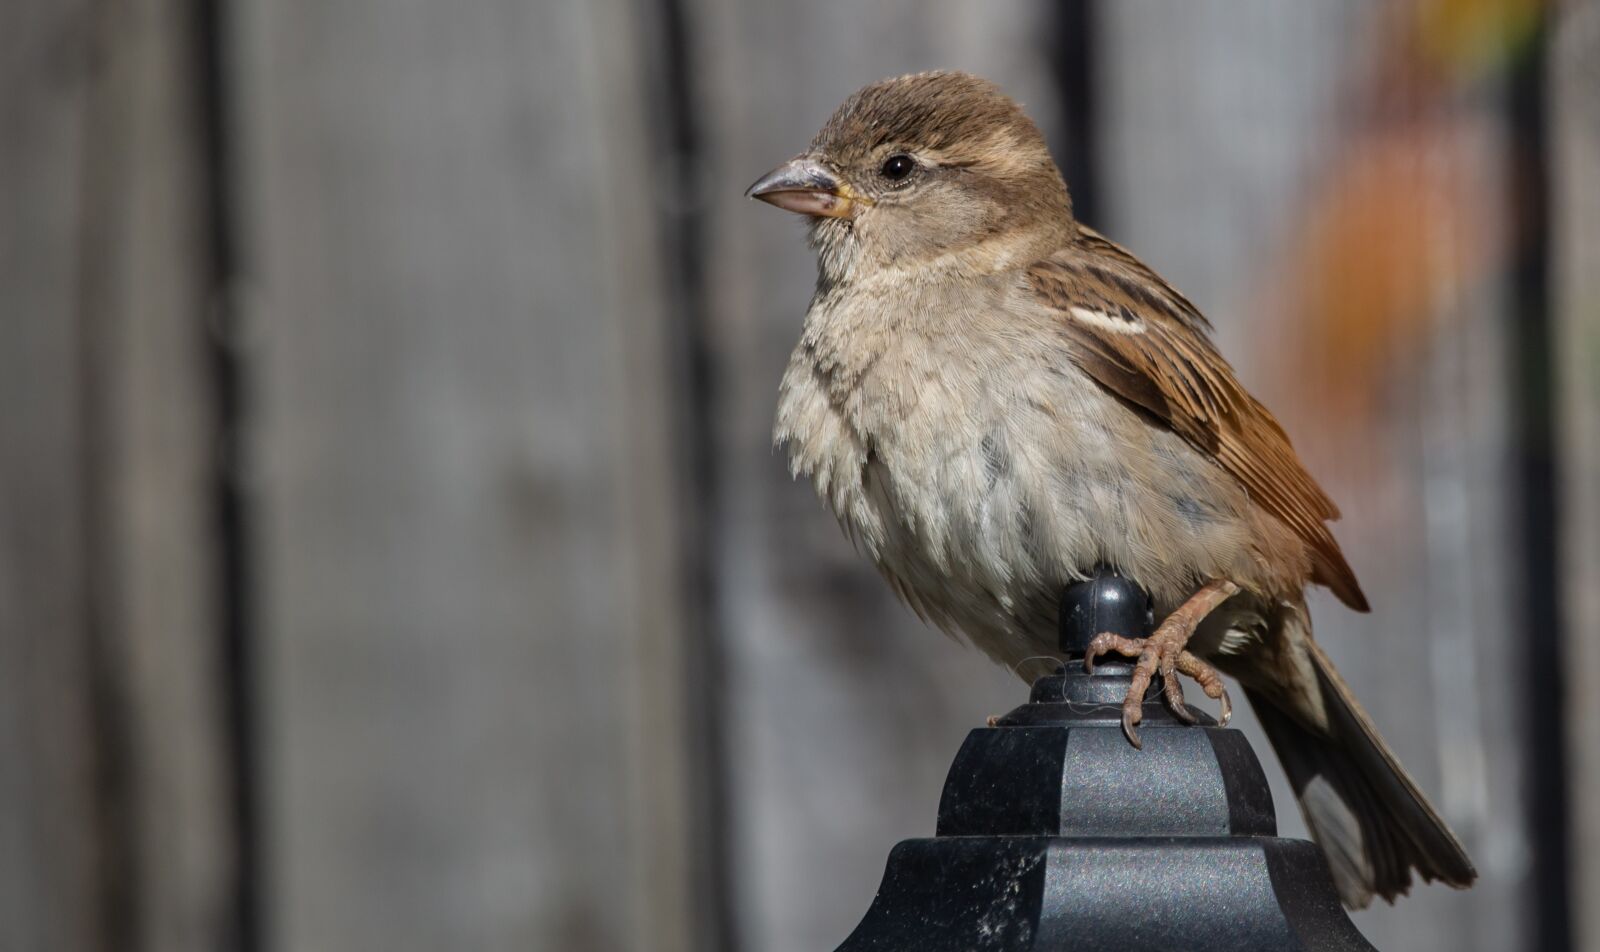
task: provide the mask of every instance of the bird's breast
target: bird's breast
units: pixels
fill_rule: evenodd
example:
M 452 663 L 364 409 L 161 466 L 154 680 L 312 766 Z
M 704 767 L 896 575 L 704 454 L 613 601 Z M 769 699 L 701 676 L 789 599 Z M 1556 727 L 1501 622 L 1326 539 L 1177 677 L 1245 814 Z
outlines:
M 818 296 L 780 387 L 775 438 L 786 447 L 792 473 L 809 479 L 857 544 L 873 558 L 908 602 L 946 628 L 960 630 L 991 654 L 1004 659 L 1049 643 L 1054 631 L 1054 600 L 1062 584 L 1107 563 L 1128 570 L 1159 595 L 1181 591 L 1223 563 L 1248 562 L 1247 499 L 1233 481 L 1172 433 L 1153 426 L 1099 387 L 1081 370 L 1049 319 L 1001 293 L 970 292 L 952 295 L 908 295 L 897 305 L 883 297 Z

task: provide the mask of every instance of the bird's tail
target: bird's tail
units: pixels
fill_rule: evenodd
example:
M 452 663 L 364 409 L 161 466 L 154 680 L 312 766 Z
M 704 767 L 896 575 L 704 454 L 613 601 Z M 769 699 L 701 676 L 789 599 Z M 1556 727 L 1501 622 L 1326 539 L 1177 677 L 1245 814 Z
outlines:
M 1335 884 L 1346 907 L 1364 909 L 1375 895 L 1390 901 L 1409 890 L 1414 868 L 1426 882 L 1437 880 L 1463 889 L 1478 875 L 1464 849 L 1397 760 L 1330 661 L 1305 630 L 1305 637 L 1292 639 L 1309 658 L 1321 692 L 1294 692 L 1300 697 L 1321 696 L 1322 716 L 1311 720 L 1326 722 L 1327 732 L 1307 726 L 1306 720 L 1283 709 L 1265 694 L 1247 687 L 1245 692 L 1289 778 L 1310 831 L 1326 855 Z M 1304 623 L 1304 614 L 1287 624 Z

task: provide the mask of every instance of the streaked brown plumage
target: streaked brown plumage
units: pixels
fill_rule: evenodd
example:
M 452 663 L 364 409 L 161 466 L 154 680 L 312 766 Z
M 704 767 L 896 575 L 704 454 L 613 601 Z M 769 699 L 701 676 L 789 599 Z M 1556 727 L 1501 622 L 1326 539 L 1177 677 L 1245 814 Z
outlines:
M 1140 671 L 1161 676 L 1178 703 L 1177 670 L 1196 675 L 1212 697 L 1224 696 L 1209 661 L 1239 680 L 1277 750 L 1347 904 L 1405 893 L 1412 872 L 1464 887 L 1476 874 L 1462 849 L 1390 752 L 1311 635 L 1304 586 L 1325 584 L 1353 609 L 1366 610 L 1366 599 L 1326 524 L 1339 513 L 1301 464 L 1273 416 L 1244 390 L 1208 338 L 1209 325 L 1193 305 L 1125 250 L 1073 220 L 1069 193 L 1035 125 L 994 85 L 962 73 L 925 73 L 874 83 L 847 99 L 803 154 L 751 187 L 757 197 L 808 216 L 819 259 L 818 287 L 780 390 L 775 438 L 902 598 L 919 614 L 1009 665 L 1053 651 L 1060 587 L 1108 564 L 1144 585 L 1167 621 L 1148 642 L 1120 647 L 1141 656 Z M 1136 743 L 1137 697 L 1131 694 L 1124 723 Z
M 1252 498 L 1290 527 L 1309 548 L 1313 569 L 1310 581 L 1327 586 L 1355 611 L 1368 611 L 1368 602 L 1325 522 L 1339 518 L 1338 509 L 1304 468 L 1274 416 L 1243 389 L 1207 336 L 1211 325 L 1191 303 L 1120 246 L 1080 224 L 1075 241 L 1027 270 L 1034 289 L 1063 317 L 1063 326 L 1076 344 L 1078 361 L 1102 386 L 1150 414 L 1211 456 L 1246 487 Z M 1081 315 L 1083 311 L 1113 317 L 1126 327 L 1111 331 Z

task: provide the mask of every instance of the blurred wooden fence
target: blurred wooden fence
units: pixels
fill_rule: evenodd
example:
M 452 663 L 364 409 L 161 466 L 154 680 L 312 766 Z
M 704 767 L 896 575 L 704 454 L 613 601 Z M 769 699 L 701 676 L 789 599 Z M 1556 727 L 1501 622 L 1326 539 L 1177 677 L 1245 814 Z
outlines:
M 57 950 L 346 949 L 803 950 L 832 948 L 865 909 L 893 841 L 930 832 L 942 775 L 965 730 L 1020 700 L 1020 682 L 921 626 L 898 606 L 768 447 L 773 394 L 814 278 L 797 223 L 739 198 L 748 180 L 800 149 L 836 103 L 864 81 L 944 65 L 989 74 L 1027 103 L 1084 187 L 1081 206 L 1199 301 L 1246 381 L 1276 410 L 1348 516 L 1338 529 L 1376 607 L 1369 617 L 1316 601 L 1317 630 L 1400 753 L 1467 840 L 1484 878 L 1471 894 L 1435 889 L 1356 918 L 1380 949 L 1600 949 L 1600 705 L 1586 688 L 1600 676 L 1600 169 L 1600 8 L 1591 0 L 1545 16 L 1532 3 L 1320 3 L 958 4 L 598 0 L 589 4 L 23 0 L 0 11 L 0 307 L 0 949 Z M 1541 374 L 1541 333 L 1558 369 L 1555 413 L 1537 403 Z M 1561 585 L 1524 570 L 1559 542 Z M 1527 441 L 1529 419 L 1552 428 L 1554 445 Z M 1301 829 L 1280 783 L 1281 825 Z

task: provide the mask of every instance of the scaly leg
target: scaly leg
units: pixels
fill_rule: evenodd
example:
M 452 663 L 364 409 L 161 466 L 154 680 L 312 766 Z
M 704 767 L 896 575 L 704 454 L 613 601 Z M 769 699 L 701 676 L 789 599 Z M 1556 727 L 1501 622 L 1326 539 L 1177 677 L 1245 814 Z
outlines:
M 1230 581 L 1216 580 L 1207 584 L 1167 617 L 1148 638 L 1128 638 L 1109 633 L 1098 634 L 1090 643 L 1085 658 L 1085 669 L 1092 673 L 1094 660 L 1105 653 L 1114 652 L 1137 660 L 1130 689 L 1123 706 L 1122 725 L 1126 735 L 1135 748 L 1142 748 L 1142 742 L 1136 728 L 1142 719 L 1143 697 L 1154 675 L 1159 671 L 1162 678 L 1165 699 L 1176 716 L 1187 723 L 1195 723 L 1195 718 L 1185 706 L 1179 674 L 1188 675 L 1199 684 L 1207 696 L 1221 702 L 1220 723 L 1226 725 L 1231 717 L 1231 704 L 1219 673 L 1184 647 L 1201 622 L 1221 603 L 1239 591 L 1239 587 Z

